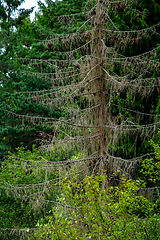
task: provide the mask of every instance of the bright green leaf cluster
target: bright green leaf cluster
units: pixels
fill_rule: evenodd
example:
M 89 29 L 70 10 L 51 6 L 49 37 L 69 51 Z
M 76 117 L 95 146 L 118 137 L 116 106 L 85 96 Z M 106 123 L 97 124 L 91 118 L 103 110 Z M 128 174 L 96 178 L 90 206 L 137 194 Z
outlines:
M 120 186 L 114 187 L 110 187 L 110 182 L 106 174 L 98 175 L 87 176 L 82 182 L 78 182 L 76 177 L 72 180 L 64 180 L 62 183 L 62 187 L 65 198 L 62 203 L 71 206 L 68 210 L 62 211 L 53 208 L 53 214 L 48 218 L 48 222 L 45 224 L 41 224 L 39 229 L 32 239 L 59 239 L 63 240 L 68 239 L 77 240 L 94 239 L 115 239 L 140 239 L 147 239 L 147 237 L 152 228 L 154 227 L 154 234 L 152 239 L 157 239 L 160 229 L 160 224 L 158 221 L 155 226 L 153 222 L 156 217 L 152 219 L 153 211 L 152 204 L 142 196 L 137 195 L 139 189 L 135 183 L 122 177 Z

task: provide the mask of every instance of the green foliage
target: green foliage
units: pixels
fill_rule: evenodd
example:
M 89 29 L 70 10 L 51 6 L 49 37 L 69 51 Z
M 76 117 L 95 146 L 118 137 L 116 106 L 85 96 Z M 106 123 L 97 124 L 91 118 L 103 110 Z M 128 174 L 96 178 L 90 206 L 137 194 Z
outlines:
M 19 145 L 21 141 L 25 142 L 24 135 L 27 136 L 27 134 L 21 131 L 22 129 L 22 122 L 20 125 L 20 121 L 15 121 L 13 118 L 9 119 L 6 110 L 17 111 L 26 106 L 23 105 L 24 98 L 20 104 L 20 98 L 16 101 L 14 94 L 12 96 L 12 93 L 18 90 L 21 90 L 20 84 L 20 80 L 16 73 L 17 67 L 16 63 L 13 59 L 18 53 L 17 49 L 24 49 L 21 45 L 22 40 L 20 32 L 23 24 L 33 10 L 33 8 L 29 10 L 22 9 L 18 10 L 18 8 L 24 0 L 17 1 L 9 0 L 5 0 L 0 5 L 0 12 L 2 13 L 0 16 L 0 25 L 1 29 L 0 34 L 1 43 L 0 48 L 0 84 L 0 158 L 5 154 L 6 154 L 8 150 L 12 150 Z M 37 129 L 32 129 L 28 135 L 35 136 Z M 18 13 L 15 16 L 15 11 Z M 24 82 L 27 79 L 23 79 Z
M 158 216 L 153 216 L 153 208 L 151 203 L 143 197 L 137 195 L 138 189 L 137 185 L 133 182 L 129 180 L 129 182 L 124 176 L 121 180 L 121 183 L 119 187 L 113 187 L 109 186 L 109 181 L 105 173 L 102 175 L 97 175 L 87 176 L 82 182 L 78 183 L 76 177 L 71 180 L 63 180 L 62 185 L 63 193 L 62 204 L 71 206 L 69 210 L 65 212 L 54 208 L 51 215 L 48 218 L 48 222 L 44 224 L 38 224 L 39 229 L 31 239 L 68 239 L 135 239 L 158 239 L 160 231 L 160 220 Z
M 40 102 L 27 100 L 25 95 L 18 93 L 25 91 L 36 91 L 41 90 L 50 89 L 51 85 L 49 81 L 47 82 L 42 79 L 40 79 L 36 76 L 32 76 L 28 75 L 25 71 L 30 70 L 25 66 L 20 69 L 18 64 L 15 60 L 15 64 L 18 69 L 17 70 L 8 81 L 3 84 L 0 104 L 0 148 L 1 146 L 0 153 L 2 157 L 8 150 L 12 151 L 19 146 L 20 142 L 22 142 L 31 149 L 32 144 L 35 143 L 35 139 L 41 139 L 39 132 L 45 132 L 44 135 L 49 133 L 51 138 L 53 131 L 53 127 L 48 127 L 38 122 L 33 123 L 32 121 L 28 121 L 25 118 L 23 122 L 13 114 L 17 114 L 35 116 L 60 118 L 61 114 L 58 108 L 54 106 L 51 110 L 48 106 L 43 106 Z M 9 111 L 13 112 L 12 113 L 9 118 Z M 24 73 L 19 72 L 24 71 Z
M 78 13 L 82 11 L 82 6 L 84 5 L 85 1 L 81 0 L 76 1 L 72 0 L 64 0 L 62 1 L 54 1 L 56 2 L 50 1 L 46 1 L 46 3 L 45 4 L 40 1 L 38 1 L 38 6 L 39 4 L 40 11 L 36 16 L 36 23 L 45 27 L 45 28 L 52 29 L 52 31 L 57 33 L 59 34 L 67 32 L 72 32 L 78 29 L 78 28 L 84 21 L 84 17 L 80 16 L 74 16 L 70 23 L 66 22 L 65 23 L 57 21 L 57 16 L 63 15 L 70 14 Z
M 43 152 L 42 150 L 38 150 L 34 144 L 32 147 L 32 151 L 23 146 L 16 148 L 16 152 L 14 153 L 9 152 L 8 158 L 1 163 L 0 181 L 4 183 L 21 184 L 34 184 L 44 182 L 46 174 L 46 170 L 43 166 L 45 163 L 45 161 L 50 162 L 60 161 L 60 160 L 65 158 L 66 160 L 69 156 L 73 155 L 73 152 L 70 152 L 66 149 L 62 149 L 60 146 L 59 149 L 55 146 L 49 153 L 43 149 Z M 54 171 L 48 174 L 47 178 L 48 180 L 53 179 L 56 177 L 56 168 Z M 17 167 L 15 169 L 15 166 L 19 166 Z
M 127 119 L 133 123 L 141 125 L 153 123 L 157 118 L 152 117 L 148 117 L 148 115 L 140 115 L 139 112 L 144 113 L 155 114 L 159 114 L 159 92 L 155 87 L 149 94 L 149 90 L 146 95 L 140 90 L 140 86 L 133 90 L 127 87 L 122 90 L 118 89 L 112 93 L 111 99 L 112 107 L 112 115 L 117 121 L 118 126 Z M 127 31 L 132 30 L 143 29 L 158 23 L 160 20 L 159 18 L 160 14 L 160 7 L 159 3 L 153 0 L 140 1 L 133 1 L 127 6 L 130 8 L 117 7 L 116 11 L 114 11 L 114 7 L 110 12 L 110 16 L 118 29 Z M 114 155 L 119 156 L 123 158 L 131 158 L 145 154 L 147 152 L 151 152 L 152 148 L 148 143 L 149 138 L 143 138 L 145 134 L 149 130 L 144 130 L 144 135 L 139 131 L 135 130 L 133 134 L 123 132 L 119 135 L 117 143 L 115 149 L 111 145 L 111 150 Z M 156 46 L 158 46 L 160 40 L 159 35 L 148 36 L 144 34 L 138 41 L 134 40 L 133 44 L 127 44 L 124 51 L 123 47 L 119 52 L 126 56 L 134 56 L 147 51 Z M 153 65 L 152 70 L 142 76 L 142 78 L 154 78 L 159 77 L 159 69 L 155 69 Z M 114 72 L 119 75 L 119 73 L 123 75 L 124 67 L 119 63 L 114 63 Z M 114 41 L 111 37 L 107 37 L 107 44 L 110 46 L 114 45 Z M 134 79 L 137 77 L 135 70 L 131 78 Z M 153 84 L 152 82 L 148 84 L 148 90 Z M 159 58 L 159 50 L 157 50 L 157 54 L 156 58 Z M 157 26 L 155 30 L 159 31 L 159 26 Z M 137 8 L 139 12 L 132 10 Z M 114 106 L 115 103 L 118 106 Z
M 73 155 L 73 151 L 69 151 L 68 149 L 64 149 L 53 147 L 53 151 L 47 152 L 43 150 L 38 150 L 33 144 L 32 151 L 28 150 L 23 146 L 17 148 L 15 153 L 9 152 L 8 157 L 1 163 L 0 180 L 1 189 L 0 190 L 0 228 L 33 228 L 38 220 L 39 218 L 44 223 L 46 214 L 53 206 L 55 201 L 59 201 L 58 198 L 60 189 L 58 183 L 57 187 L 52 185 L 52 187 L 45 191 L 44 182 L 54 181 L 55 186 L 57 182 L 55 179 L 59 178 L 59 172 L 54 165 L 51 167 L 46 167 L 49 162 L 52 163 L 56 161 L 65 160 Z M 0 239 L 17 239 L 18 233 L 13 231 L 12 235 L 9 230 L 0 233 Z M 39 200 L 45 200 L 37 203 L 36 199 L 37 199 L 41 190 L 43 193 L 43 197 L 40 193 L 41 198 L 43 198 Z M 79 157 L 79 155 L 75 155 L 74 158 L 75 159 Z M 48 203 L 51 199 L 51 201 L 48 205 Z
M 41 217 L 41 215 L 39 216 L 35 216 L 35 214 L 33 210 L 31 208 L 28 202 L 25 202 L 20 199 L 16 199 L 12 197 L 14 196 L 6 196 L 8 195 L 4 192 L 6 191 L 1 190 L 0 193 L 0 206 L 1 204 L 0 211 L 0 216 L 1 214 L 0 223 L 0 227 L 3 228 L 8 228 L 16 226 L 19 227 L 30 227 L 34 226 L 34 225 L 38 219 L 38 217 Z M 1 237 L 1 233 L 0 235 Z
M 38 184 L 42 183 L 46 181 L 53 180 L 59 176 L 58 172 L 55 168 L 47 169 L 44 166 L 46 162 L 60 161 L 64 157 L 68 156 L 69 152 L 64 150 L 55 148 L 54 151 L 49 154 L 47 152 L 39 150 L 33 144 L 32 151 L 26 149 L 26 147 L 21 146 L 16 149 L 17 153 L 9 153 L 9 156 L 1 163 L 0 180 L 1 189 L 0 190 L 0 228 L 21 228 L 26 227 L 30 228 L 35 226 L 35 224 L 39 219 L 44 218 L 45 212 L 50 210 L 53 204 L 47 205 L 44 201 L 43 206 L 34 207 L 37 205 L 32 203 L 32 201 L 29 197 L 32 191 L 37 193 L 44 188 L 39 188 L 34 185 L 34 189 L 27 188 L 25 189 L 26 185 Z M 43 195 L 43 199 L 47 198 L 47 200 L 51 199 L 53 202 L 57 196 L 58 192 L 50 188 L 50 191 Z M 4 236 L 0 234 L 0 239 L 7 239 L 7 232 L 4 232 Z M 16 239 L 16 233 L 14 233 L 12 239 Z M 23 188 L 16 189 L 16 186 L 20 186 Z M 12 184 L 12 189 L 9 188 L 10 184 Z M 27 193 L 28 189 L 30 194 Z
M 160 181 L 160 147 L 159 143 L 160 131 L 158 131 L 157 136 L 156 134 L 155 140 L 150 140 L 150 144 L 153 148 L 155 153 L 155 156 L 152 158 L 147 158 L 142 160 L 141 163 L 141 170 L 140 172 L 147 178 L 146 180 L 159 185 Z
M 8 37 L 10 34 L 10 29 L 12 32 L 11 28 L 14 26 L 16 27 L 22 25 L 24 19 L 29 16 L 29 15 L 33 10 L 33 8 L 29 9 L 18 9 L 18 7 L 25 1 L 23 0 L 5 0 L 0 3 L 0 16 L 1 22 L 0 24 L 2 29 L 5 29 L 7 32 Z M 15 13 L 17 10 L 18 16 L 15 15 Z

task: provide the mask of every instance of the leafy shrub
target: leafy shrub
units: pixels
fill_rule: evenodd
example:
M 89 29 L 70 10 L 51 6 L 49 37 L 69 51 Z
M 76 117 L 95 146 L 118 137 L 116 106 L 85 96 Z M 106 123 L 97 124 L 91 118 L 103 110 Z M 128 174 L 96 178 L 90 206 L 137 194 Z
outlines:
M 62 207 L 66 205 L 69 207 L 61 208 L 53 208 L 52 213 L 47 219 L 47 223 L 43 224 L 38 223 L 39 229 L 31 239 L 59 239 L 63 240 L 68 239 L 108 239 L 158 239 L 160 224 L 157 220 L 157 216 L 153 216 L 153 208 L 151 203 L 142 196 L 138 196 L 138 188 L 136 184 L 130 180 L 127 180 L 124 176 L 121 180 L 121 184 L 117 187 L 109 186 L 109 180 L 105 174 L 99 175 L 86 176 L 82 182 L 77 182 L 77 178 L 70 180 L 65 179 L 62 183 L 63 196 L 61 200 Z M 156 220 L 157 225 L 154 225 Z M 154 231 L 151 231 L 153 227 Z

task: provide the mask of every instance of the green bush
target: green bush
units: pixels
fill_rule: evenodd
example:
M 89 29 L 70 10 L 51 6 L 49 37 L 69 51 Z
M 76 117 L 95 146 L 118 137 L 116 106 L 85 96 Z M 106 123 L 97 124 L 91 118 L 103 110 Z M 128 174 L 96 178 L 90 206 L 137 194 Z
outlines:
M 43 224 L 38 223 L 39 229 L 31 239 L 59 239 L 63 240 L 68 239 L 73 240 L 78 239 L 116 239 L 158 239 L 160 232 L 160 218 L 158 221 L 158 216 L 153 216 L 153 206 L 147 199 L 142 196 L 138 196 L 138 188 L 136 184 L 130 180 L 127 180 L 124 176 L 121 180 L 121 184 L 117 187 L 109 186 L 109 180 L 105 174 L 101 175 L 86 176 L 82 182 L 77 182 L 76 176 L 73 180 L 63 180 L 62 185 L 63 196 L 61 199 L 62 206 L 69 206 L 64 208 L 54 208 L 47 219 L 47 223 Z

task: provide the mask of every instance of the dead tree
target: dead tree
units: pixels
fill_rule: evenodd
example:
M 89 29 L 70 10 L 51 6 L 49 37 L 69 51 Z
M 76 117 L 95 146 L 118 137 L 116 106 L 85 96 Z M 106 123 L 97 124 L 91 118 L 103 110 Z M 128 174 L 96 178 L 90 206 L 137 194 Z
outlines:
M 42 144 L 43 148 L 53 149 L 55 145 L 70 149 L 75 147 L 81 151 L 87 156 L 91 156 L 97 160 L 94 159 L 92 166 L 99 166 L 101 162 L 101 168 L 107 169 L 111 172 L 119 169 L 122 173 L 129 174 L 140 160 L 142 156 L 138 157 L 136 151 L 138 138 L 143 139 L 151 138 L 154 134 L 159 126 L 158 117 L 156 122 L 152 120 L 147 124 L 141 124 L 141 116 L 150 116 L 155 114 L 144 113 L 117 105 L 113 101 L 115 95 L 127 90 L 133 96 L 138 93 L 144 97 L 152 93 L 155 88 L 159 88 L 159 77 L 151 78 L 149 73 L 151 68 L 158 71 L 159 67 L 159 59 L 156 58 L 158 47 L 144 53 L 134 56 L 127 56 L 120 54 L 129 44 L 138 43 L 145 37 L 151 34 L 158 34 L 159 24 L 153 26 L 146 29 L 134 31 L 120 31 L 116 26 L 110 17 L 110 9 L 117 10 L 127 11 L 128 7 L 125 1 L 99 1 L 88 11 L 87 3 L 82 14 L 86 16 L 86 22 L 73 34 L 58 35 L 56 34 L 50 35 L 46 41 L 42 41 L 48 49 L 53 45 L 55 53 L 62 56 L 56 60 L 29 59 L 29 64 L 30 68 L 37 65 L 41 68 L 41 72 L 34 74 L 52 83 L 52 88 L 48 91 L 26 92 L 25 94 L 27 99 L 38 101 L 50 107 L 58 106 L 65 114 L 68 118 L 54 119 L 33 118 L 28 116 L 20 116 L 29 119 L 33 122 L 40 121 L 44 124 L 53 124 L 55 131 L 54 136 Z M 135 138 L 133 159 L 124 159 L 125 154 L 120 154 L 115 151 L 120 138 Z M 78 14 L 59 16 L 59 20 L 61 23 L 69 21 L 73 21 Z M 135 114 L 135 119 L 123 119 L 122 114 L 123 109 Z M 48 66 L 52 69 L 49 73 L 43 73 L 43 67 Z M 112 114 L 113 108 L 119 109 L 117 115 Z M 133 9 L 137 14 L 143 14 L 138 11 Z M 118 64 L 118 71 L 114 70 Z M 28 59 L 21 59 L 26 62 Z M 30 70 L 29 74 L 33 74 Z

